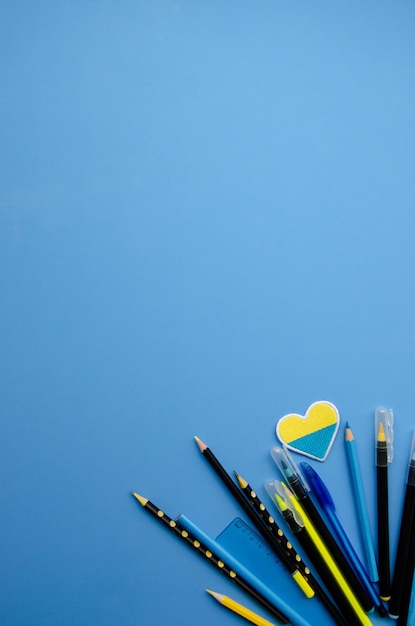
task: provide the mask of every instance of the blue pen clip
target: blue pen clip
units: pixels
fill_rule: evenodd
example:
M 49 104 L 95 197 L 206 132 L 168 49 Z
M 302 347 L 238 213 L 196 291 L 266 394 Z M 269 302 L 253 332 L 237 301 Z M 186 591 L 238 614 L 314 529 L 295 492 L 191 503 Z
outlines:
M 393 447 L 394 437 L 394 417 L 393 410 L 389 408 L 380 407 L 375 410 L 375 436 L 377 437 L 379 430 L 380 424 L 382 424 L 385 434 L 387 445 L 387 458 L 389 464 L 393 461 L 393 455 L 394 451 Z

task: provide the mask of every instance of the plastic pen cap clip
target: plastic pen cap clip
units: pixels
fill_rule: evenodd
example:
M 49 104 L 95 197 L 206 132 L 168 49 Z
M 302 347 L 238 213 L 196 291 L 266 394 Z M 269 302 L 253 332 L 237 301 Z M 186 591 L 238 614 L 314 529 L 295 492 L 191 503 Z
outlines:
M 378 407 L 375 412 L 375 431 L 376 451 L 386 447 L 387 453 L 387 462 L 391 463 L 393 459 L 394 423 L 394 416 L 393 411 L 394 410 L 382 407 Z

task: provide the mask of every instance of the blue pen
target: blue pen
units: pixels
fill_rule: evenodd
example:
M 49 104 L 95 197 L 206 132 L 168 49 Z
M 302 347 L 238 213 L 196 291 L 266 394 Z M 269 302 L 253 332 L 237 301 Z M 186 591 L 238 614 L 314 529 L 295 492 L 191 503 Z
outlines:
M 311 490 L 327 518 L 337 539 L 366 592 L 371 598 L 379 615 L 383 617 L 387 614 L 386 610 L 374 588 L 369 578 L 367 573 L 348 538 L 336 514 L 336 510 L 334 502 L 326 486 L 318 474 L 308 463 L 301 462 L 301 468 L 305 475 L 309 484 Z
M 205 546 L 228 564 L 234 571 L 245 579 L 264 597 L 281 611 L 289 619 L 291 623 L 297 626 L 311 626 L 311 624 L 301 616 L 290 606 L 254 575 L 247 568 L 228 552 L 217 542 L 209 536 L 192 522 L 189 518 L 182 514 L 177 519 L 181 527 L 185 529 L 200 540 Z

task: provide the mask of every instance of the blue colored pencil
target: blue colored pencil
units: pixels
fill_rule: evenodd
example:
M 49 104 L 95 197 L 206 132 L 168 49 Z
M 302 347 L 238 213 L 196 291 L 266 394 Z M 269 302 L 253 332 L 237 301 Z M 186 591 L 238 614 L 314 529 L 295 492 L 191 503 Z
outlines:
M 366 561 L 369 577 L 372 582 L 377 582 L 379 578 L 374 548 L 373 540 L 371 534 L 368 513 L 363 488 L 355 438 L 347 421 L 346 423 L 345 436 L 347 457 L 349 462 L 349 466 L 359 523 L 359 528 L 361 529 L 362 539 Z

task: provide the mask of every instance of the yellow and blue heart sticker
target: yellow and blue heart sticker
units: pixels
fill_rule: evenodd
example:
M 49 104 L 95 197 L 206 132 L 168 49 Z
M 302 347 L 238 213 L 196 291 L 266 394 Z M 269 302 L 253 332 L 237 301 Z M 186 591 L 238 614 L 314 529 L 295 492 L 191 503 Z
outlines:
M 293 451 L 315 459 L 319 461 L 324 461 L 327 457 L 334 442 L 340 423 L 340 416 L 338 410 L 332 403 L 325 401 L 320 401 L 312 404 L 308 409 L 305 415 L 293 414 L 286 415 L 279 419 L 276 426 L 276 434 L 280 441 Z

